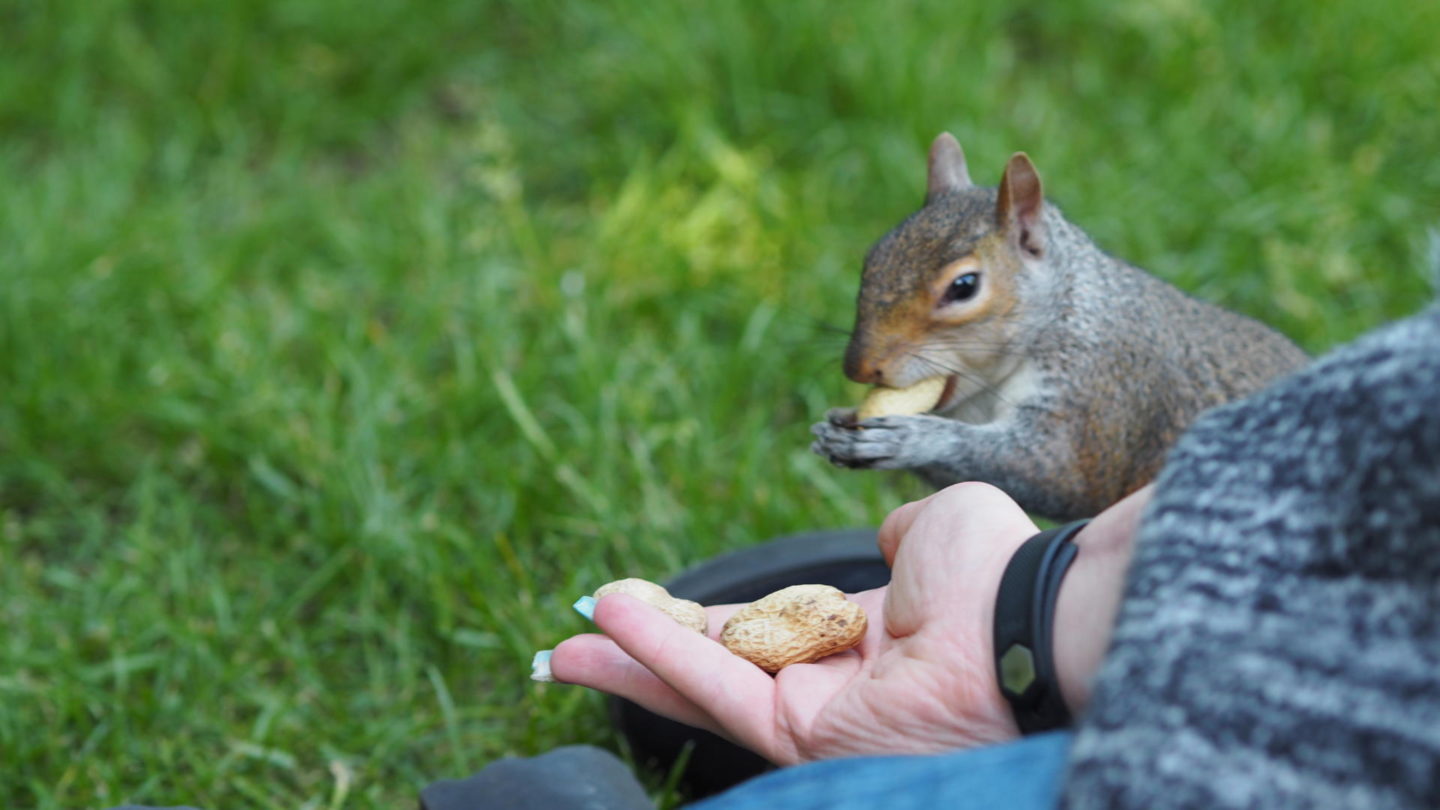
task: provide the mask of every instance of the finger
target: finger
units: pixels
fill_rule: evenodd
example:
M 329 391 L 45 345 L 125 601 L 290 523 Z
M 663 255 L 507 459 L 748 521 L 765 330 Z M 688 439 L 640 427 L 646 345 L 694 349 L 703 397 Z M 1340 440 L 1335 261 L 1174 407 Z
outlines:
M 915 520 L 936 495 L 932 494 L 923 499 L 905 504 L 893 510 L 882 523 L 877 535 L 877 542 L 887 565 L 893 568 L 894 558 L 903 537 L 909 531 Z
M 709 716 L 630 656 L 610 638 L 591 633 L 569 638 L 556 646 L 550 660 L 550 671 L 558 682 L 590 687 L 638 703 L 651 711 L 686 725 L 692 725 L 723 736 L 723 732 Z M 727 620 L 745 605 L 723 604 L 706 607 L 706 635 L 718 641 Z
M 771 677 L 752 664 L 732 654 L 718 643 L 681 626 L 655 608 L 625 594 L 613 594 L 600 599 L 594 614 L 597 625 L 627 653 L 661 679 L 673 690 L 708 715 L 734 739 L 764 755 L 774 750 L 775 682 Z
M 569 638 L 555 647 L 551 659 L 551 672 L 558 682 L 584 686 L 629 700 L 651 711 L 681 723 L 715 732 L 719 730 L 713 719 L 693 703 L 677 693 L 658 677 L 622 650 L 613 640 L 598 634 L 586 634 Z
M 707 629 L 706 636 L 718 642 L 725 623 L 737 612 L 747 605 L 741 604 L 724 604 L 705 607 L 707 615 Z

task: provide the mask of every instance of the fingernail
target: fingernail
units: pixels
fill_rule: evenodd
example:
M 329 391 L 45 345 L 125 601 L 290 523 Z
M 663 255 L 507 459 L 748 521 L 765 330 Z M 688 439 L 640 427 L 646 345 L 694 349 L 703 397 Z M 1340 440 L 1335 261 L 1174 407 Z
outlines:
M 550 662 L 553 650 L 543 650 L 535 653 L 532 663 L 532 672 L 530 677 L 534 681 L 552 684 L 555 680 L 551 671 Z
M 594 621 L 593 615 L 597 600 L 590 596 L 581 596 L 573 605 L 574 610 L 588 620 Z

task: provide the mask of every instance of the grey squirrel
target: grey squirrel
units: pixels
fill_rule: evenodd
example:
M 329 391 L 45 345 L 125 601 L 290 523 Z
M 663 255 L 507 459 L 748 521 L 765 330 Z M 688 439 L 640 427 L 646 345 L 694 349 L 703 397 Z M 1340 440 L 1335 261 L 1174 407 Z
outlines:
M 841 467 L 913 470 L 936 487 L 972 479 L 997 485 L 1033 514 L 1060 521 L 1093 515 L 1152 480 L 1178 435 L 1205 409 L 1245 396 L 1308 363 L 1308 356 L 1284 336 L 1256 321 L 1202 301 L 1100 250 L 1085 233 L 1044 200 L 1038 172 L 1024 152 L 1011 156 L 997 189 L 974 186 L 958 141 L 945 132 L 930 147 L 926 204 L 878 241 L 865 259 L 855 323 L 843 364 L 848 378 L 888 389 L 909 389 L 926 380 L 937 392 L 928 413 L 884 415 L 858 419 L 854 408 L 833 409 L 814 428 L 813 450 Z

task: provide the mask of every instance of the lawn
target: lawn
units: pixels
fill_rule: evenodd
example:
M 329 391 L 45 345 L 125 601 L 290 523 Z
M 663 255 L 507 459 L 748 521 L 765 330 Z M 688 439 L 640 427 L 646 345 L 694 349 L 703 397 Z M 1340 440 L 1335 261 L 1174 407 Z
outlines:
M 664 578 L 706 557 L 791 531 L 878 523 L 889 509 L 925 490 L 904 476 L 836 470 L 808 452 L 808 426 L 829 407 L 859 398 L 838 368 L 865 248 L 921 201 L 928 140 L 948 128 L 964 143 L 976 181 L 993 184 L 1012 151 L 1027 150 L 1065 211 L 1106 248 L 1201 296 L 1264 319 L 1316 352 L 1420 307 L 1431 291 L 1421 259 L 1426 228 L 1440 224 L 1440 4 L 1403 0 L 948 3 L 403 0 L 234 0 L 0 0 L 0 808 L 78 808 L 137 802 L 221 808 L 404 807 L 428 780 L 465 775 L 495 758 L 579 741 L 618 747 L 597 695 L 528 681 L 530 654 L 584 628 L 568 603 L 616 575 Z

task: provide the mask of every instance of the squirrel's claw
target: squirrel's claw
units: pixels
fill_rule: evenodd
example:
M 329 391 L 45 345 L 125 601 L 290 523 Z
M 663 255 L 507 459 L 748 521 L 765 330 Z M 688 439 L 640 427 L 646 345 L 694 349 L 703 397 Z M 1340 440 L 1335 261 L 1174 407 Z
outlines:
M 827 420 L 811 427 L 816 438 L 811 447 L 812 451 L 826 458 L 837 466 L 855 469 L 895 469 L 915 467 L 932 462 L 935 433 L 953 430 L 954 421 L 932 416 L 893 416 L 877 417 L 860 422 L 838 422 L 831 416 L 842 408 L 827 413 Z
M 854 409 L 834 409 L 827 414 L 827 419 L 812 426 L 812 433 L 816 438 L 811 447 L 812 452 L 824 457 L 837 467 L 860 469 L 873 467 L 879 461 L 883 460 L 884 454 L 875 455 L 872 451 L 878 449 L 862 435 L 867 431 L 859 429 L 854 418 Z

